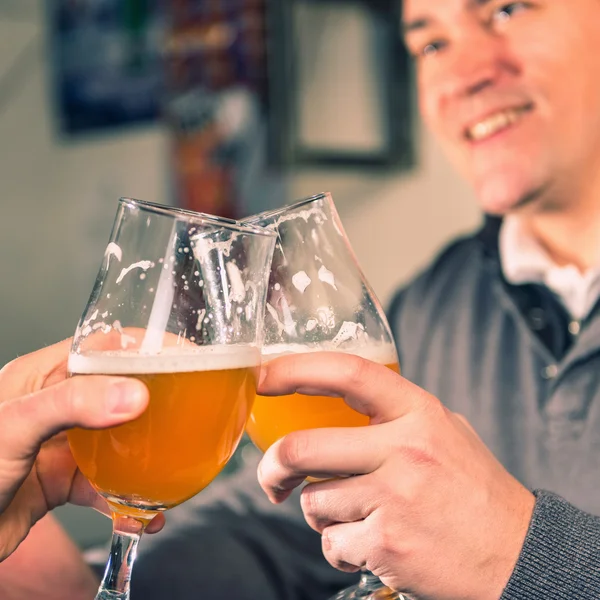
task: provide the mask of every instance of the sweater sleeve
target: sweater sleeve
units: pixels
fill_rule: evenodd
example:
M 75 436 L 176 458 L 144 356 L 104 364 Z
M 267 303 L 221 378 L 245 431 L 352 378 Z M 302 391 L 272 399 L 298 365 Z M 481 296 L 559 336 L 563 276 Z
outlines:
M 501 598 L 505 600 L 589 600 L 600 598 L 600 518 L 578 510 L 563 499 L 549 492 L 538 490 L 534 492 L 536 499 L 536 504 L 524 545 L 514 570 Z

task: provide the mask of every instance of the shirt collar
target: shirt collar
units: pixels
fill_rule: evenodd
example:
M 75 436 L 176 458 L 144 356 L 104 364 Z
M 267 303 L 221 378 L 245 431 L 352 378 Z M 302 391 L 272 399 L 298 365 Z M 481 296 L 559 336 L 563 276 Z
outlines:
M 550 271 L 558 267 L 545 250 L 526 230 L 520 218 L 514 215 L 508 215 L 503 220 L 499 234 L 499 253 L 503 273 L 507 281 L 514 284 L 531 283 L 542 283 Z
M 498 245 L 500 264 L 505 280 L 514 285 L 529 283 L 541 283 L 554 292 L 572 316 L 577 319 L 584 319 L 594 306 L 600 294 L 600 267 L 595 267 L 581 274 L 574 265 L 559 266 L 528 231 L 519 217 L 515 215 L 508 215 L 502 221 L 499 232 Z

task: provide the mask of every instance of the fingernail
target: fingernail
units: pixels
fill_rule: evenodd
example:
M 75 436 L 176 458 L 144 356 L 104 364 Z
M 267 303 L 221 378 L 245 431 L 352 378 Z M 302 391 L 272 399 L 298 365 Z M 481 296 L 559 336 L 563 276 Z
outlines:
M 141 383 L 133 380 L 124 380 L 113 383 L 110 388 L 108 403 L 110 412 L 114 414 L 130 414 L 139 410 L 143 404 L 145 397 L 144 389 Z
M 260 370 L 257 387 L 260 388 L 266 379 L 267 375 L 267 367 L 266 365 L 262 365 Z

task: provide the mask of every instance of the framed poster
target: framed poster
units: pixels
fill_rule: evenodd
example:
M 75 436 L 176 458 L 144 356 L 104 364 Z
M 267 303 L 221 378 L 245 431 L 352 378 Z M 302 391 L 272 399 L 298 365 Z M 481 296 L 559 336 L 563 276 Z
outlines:
M 54 81 L 54 97 L 60 132 L 66 134 L 80 134 L 151 122 L 159 117 L 164 86 L 162 51 L 166 25 L 164 3 L 159 0 L 48 0 L 47 7 L 50 30 L 50 43 Z
M 272 144 L 274 159 L 288 165 L 323 165 L 349 167 L 386 167 L 409 166 L 413 163 L 412 111 L 412 83 L 409 57 L 400 37 L 400 3 L 396 0 L 289 0 L 271 3 L 271 26 L 275 48 L 271 70 L 273 107 Z
M 160 121 L 168 128 L 171 138 L 171 154 L 173 202 L 185 208 L 228 216 L 240 215 L 246 208 L 261 204 L 253 200 L 271 184 L 264 179 L 267 166 L 268 121 L 266 0 L 49 0 L 48 11 L 50 24 L 56 112 L 61 133 L 69 137 Z
M 173 140 L 174 183 L 180 204 L 187 208 L 230 217 L 240 216 L 242 196 L 246 195 L 247 181 L 257 175 L 253 170 L 268 123 L 266 6 L 264 0 L 174 0 L 170 3 L 171 25 L 167 38 L 165 51 L 167 92 L 165 109 Z

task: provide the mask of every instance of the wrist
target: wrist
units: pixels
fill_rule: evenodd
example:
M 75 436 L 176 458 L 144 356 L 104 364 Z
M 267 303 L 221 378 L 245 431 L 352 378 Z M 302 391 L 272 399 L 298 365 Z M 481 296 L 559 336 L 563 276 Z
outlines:
M 487 568 L 483 568 L 481 572 L 484 577 L 479 592 L 473 596 L 473 600 L 499 600 L 512 576 L 521 555 L 533 517 L 536 501 L 534 494 L 520 485 L 517 502 L 513 491 L 511 502 L 506 504 L 504 512 L 498 519 L 495 527 L 491 529 L 493 535 L 491 542 L 495 549 L 488 561 Z

